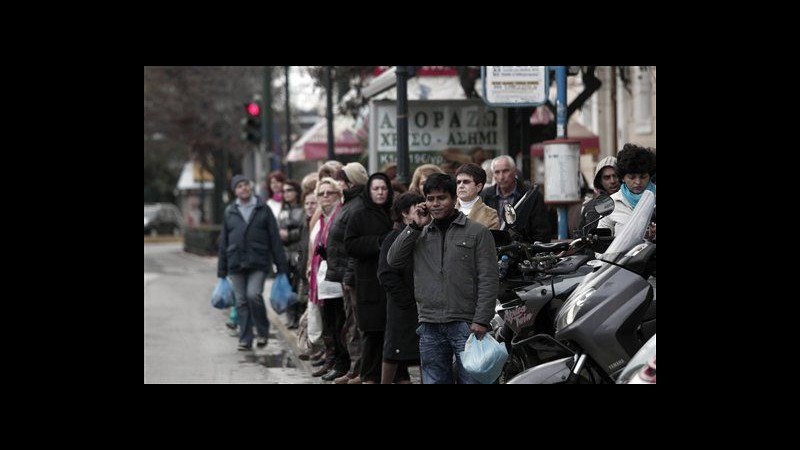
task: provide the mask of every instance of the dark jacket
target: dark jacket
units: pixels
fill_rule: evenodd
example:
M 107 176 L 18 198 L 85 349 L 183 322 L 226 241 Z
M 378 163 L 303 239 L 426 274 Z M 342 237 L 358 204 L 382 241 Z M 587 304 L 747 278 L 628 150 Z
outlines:
M 419 322 L 444 323 L 456 321 L 474 322 L 488 327 L 493 316 L 499 285 L 495 244 L 492 234 L 485 226 L 471 221 L 460 211 L 446 232 L 444 247 L 442 243 L 442 234 L 433 220 L 420 231 L 408 225 L 400 234 L 387 253 L 387 263 L 394 268 L 403 268 L 413 262 L 415 297 L 419 311 Z
M 386 293 L 387 303 L 387 313 L 383 355 L 385 359 L 402 361 L 413 360 L 419 360 L 419 336 L 415 333 L 418 325 L 418 312 L 416 302 L 413 294 L 414 290 L 413 269 L 412 265 L 399 269 L 392 268 L 387 261 L 387 253 L 402 230 L 394 230 L 384 239 L 381 249 L 378 266 L 378 278 Z
M 364 190 L 364 186 L 356 186 L 344 192 L 344 203 L 341 209 L 337 214 L 331 227 L 326 246 L 328 267 L 325 278 L 327 281 L 342 282 L 350 286 L 354 286 L 355 284 L 353 272 L 354 268 L 354 262 L 350 260 L 344 246 L 344 241 L 346 228 L 351 216 L 357 211 L 364 208 L 363 198 L 361 194 Z
M 537 188 L 531 193 L 532 197 L 529 201 L 533 202 L 531 211 L 526 224 L 519 224 L 514 228 L 522 231 L 523 239 L 531 243 L 538 241 L 548 243 L 551 239 L 551 233 L 548 218 L 547 210 L 541 190 Z M 493 185 L 484 189 L 480 194 L 484 203 L 497 211 L 500 196 L 497 195 L 497 186 Z M 521 198 L 527 190 L 527 184 L 524 184 L 521 180 L 517 179 L 516 187 L 517 199 Z M 502 211 L 498 212 L 501 223 L 505 222 Z
M 231 203 L 225 210 L 219 241 L 218 277 L 225 277 L 229 273 L 236 273 L 246 270 L 261 270 L 270 272 L 274 260 L 278 273 L 287 273 L 288 269 L 285 254 L 281 242 L 276 221 L 270 209 L 260 198 L 256 197 L 257 204 L 248 223 L 244 219 L 235 203 Z
M 393 195 L 389 179 L 382 172 L 371 175 L 367 185 L 375 178 L 383 178 L 389 189 L 387 200 L 384 205 L 376 205 L 371 201 L 369 192 L 366 188 L 362 194 L 364 207 L 352 214 L 347 225 L 344 242 L 347 254 L 355 260 L 355 279 L 357 316 L 359 331 L 384 331 L 386 321 L 386 295 L 378 280 L 377 274 L 378 262 L 382 240 L 391 230 L 393 225 L 389 215 L 389 208 L 391 204 Z

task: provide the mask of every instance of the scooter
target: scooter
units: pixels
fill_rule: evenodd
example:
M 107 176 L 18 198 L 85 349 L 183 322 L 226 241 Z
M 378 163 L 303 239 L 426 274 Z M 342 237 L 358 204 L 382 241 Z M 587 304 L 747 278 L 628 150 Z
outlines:
M 645 191 L 624 229 L 600 258 L 598 267 L 583 279 L 564 303 L 556 316 L 554 336 L 539 334 L 530 338 L 530 347 L 554 354 L 551 360 L 526 370 L 510 380 L 508 384 L 599 383 L 613 383 L 628 361 L 656 331 L 656 308 L 654 283 L 647 281 L 656 271 L 656 245 L 642 240 L 655 208 L 655 197 L 650 191 Z
M 501 382 L 505 382 L 524 370 L 548 360 L 561 353 L 530 346 L 530 338 L 539 334 L 554 335 L 554 316 L 563 303 L 586 275 L 594 269 L 588 264 L 594 257 L 592 249 L 595 245 L 612 240 L 610 230 L 600 229 L 598 233 L 588 233 L 592 223 L 586 225 L 581 237 L 572 241 L 548 244 L 535 243 L 531 245 L 515 241 L 510 244 L 497 247 L 501 288 L 492 325 L 493 336 L 500 342 L 505 342 L 510 355 L 501 375 Z M 596 205 L 596 209 L 601 218 L 614 210 L 613 199 Z M 506 218 L 513 229 L 515 217 L 508 204 Z

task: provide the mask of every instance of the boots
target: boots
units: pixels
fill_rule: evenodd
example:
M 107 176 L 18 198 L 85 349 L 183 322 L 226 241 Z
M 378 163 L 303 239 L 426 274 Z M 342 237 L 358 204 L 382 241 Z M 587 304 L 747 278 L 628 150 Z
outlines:
M 287 316 L 287 329 L 297 329 L 298 327 L 300 315 L 299 308 L 300 303 L 295 303 L 289 307 L 286 312 Z

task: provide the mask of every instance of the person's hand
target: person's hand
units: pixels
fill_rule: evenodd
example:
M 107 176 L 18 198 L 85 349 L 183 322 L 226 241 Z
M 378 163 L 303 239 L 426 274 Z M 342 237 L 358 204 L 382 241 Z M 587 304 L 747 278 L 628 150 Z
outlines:
M 417 205 L 416 213 L 413 217 L 415 224 L 421 228 L 425 226 L 431 222 L 432 218 L 428 211 L 426 203 L 423 202 Z
M 651 222 L 645 234 L 645 239 L 652 241 L 656 239 L 656 222 Z
M 282 241 L 285 242 L 288 240 L 289 234 L 288 235 L 288 230 L 284 229 L 279 229 L 279 234 Z
M 473 322 L 470 327 L 470 331 L 475 334 L 476 338 L 480 341 L 488 330 L 488 328 L 482 325 Z

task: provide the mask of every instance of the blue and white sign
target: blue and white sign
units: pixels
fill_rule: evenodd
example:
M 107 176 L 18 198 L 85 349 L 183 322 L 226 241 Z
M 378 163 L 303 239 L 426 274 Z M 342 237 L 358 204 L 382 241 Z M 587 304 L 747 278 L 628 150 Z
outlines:
M 483 83 L 483 97 L 486 104 L 492 106 L 518 107 L 525 106 L 537 106 L 546 103 L 549 84 L 547 66 L 482 66 L 481 70 Z

